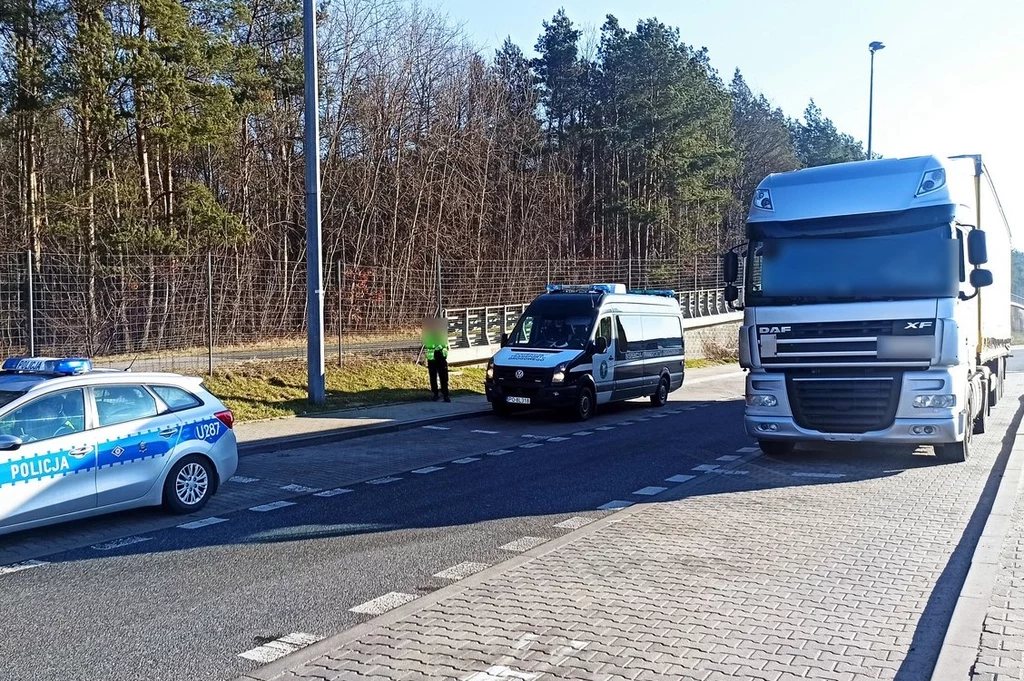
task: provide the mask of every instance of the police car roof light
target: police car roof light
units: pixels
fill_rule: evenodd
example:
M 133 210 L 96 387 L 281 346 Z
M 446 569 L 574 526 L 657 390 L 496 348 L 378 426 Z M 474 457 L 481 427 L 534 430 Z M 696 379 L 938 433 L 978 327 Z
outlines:
M 635 295 L 650 295 L 668 297 L 675 297 L 677 293 L 673 290 L 649 289 L 641 289 L 637 290 L 632 290 L 628 293 Z
M 13 357 L 6 360 L 2 366 L 2 370 L 8 372 L 31 373 L 42 373 L 64 375 L 78 375 L 92 371 L 92 364 L 90 360 L 83 358 L 49 358 Z
M 579 285 L 547 284 L 545 290 L 549 293 L 607 293 L 611 294 L 618 293 L 626 293 L 626 288 L 621 284 L 595 284 Z

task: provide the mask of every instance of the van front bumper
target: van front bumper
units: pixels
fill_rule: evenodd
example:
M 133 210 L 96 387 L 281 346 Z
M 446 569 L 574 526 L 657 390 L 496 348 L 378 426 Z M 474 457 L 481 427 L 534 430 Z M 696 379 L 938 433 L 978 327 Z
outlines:
M 485 386 L 487 400 L 492 403 L 505 404 L 512 407 L 529 408 L 533 407 L 546 408 L 568 407 L 575 403 L 576 395 L 576 387 L 571 385 L 521 388 L 511 387 L 507 388 L 488 382 Z M 528 404 L 515 401 L 516 398 L 530 400 Z M 509 397 L 513 398 L 512 402 L 508 401 Z

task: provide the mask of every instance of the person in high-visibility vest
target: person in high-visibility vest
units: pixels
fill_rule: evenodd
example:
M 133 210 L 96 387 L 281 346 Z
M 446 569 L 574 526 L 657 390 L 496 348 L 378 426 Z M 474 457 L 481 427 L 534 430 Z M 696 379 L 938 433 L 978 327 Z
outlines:
M 451 401 L 449 396 L 448 341 L 447 326 L 445 320 L 435 317 L 424 324 L 423 337 L 423 345 L 425 349 L 430 379 L 430 385 L 434 400 L 437 401 L 441 395 L 446 403 Z

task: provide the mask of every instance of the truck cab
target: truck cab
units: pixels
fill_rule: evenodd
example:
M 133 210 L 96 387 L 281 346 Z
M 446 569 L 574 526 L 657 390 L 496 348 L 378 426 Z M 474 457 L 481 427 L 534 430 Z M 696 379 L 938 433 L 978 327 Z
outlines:
M 739 340 L 741 365 L 747 370 L 744 427 L 767 454 L 783 455 L 800 442 L 875 442 L 933 445 L 939 457 L 961 462 L 969 456 L 971 435 L 983 431 L 989 406 L 999 397 L 1010 343 L 1010 233 L 991 182 L 984 184 L 981 157 L 943 159 L 923 156 L 838 164 L 771 175 L 756 188 L 748 217 L 742 285 L 744 317 Z M 725 256 L 726 297 L 736 304 L 739 298 L 739 247 Z M 990 229 L 980 228 L 984 216 Z

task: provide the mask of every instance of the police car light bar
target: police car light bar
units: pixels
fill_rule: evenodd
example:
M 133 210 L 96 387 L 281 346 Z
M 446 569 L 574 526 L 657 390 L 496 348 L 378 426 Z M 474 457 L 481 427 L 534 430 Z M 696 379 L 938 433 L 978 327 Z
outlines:
M 628 293 L 635 295 L 650 295 L 668 297 L 674 298 L 677 293 L 673 290 L 647 289 L 642 289 L 640 290 L 632 290 Z
M 620 284 L 601 284 L 579 285 L 547 284 L 546 289 L 547 293 L 556 293 L 560 292 L 567 293 L 607 293 L 622 294 L 626 293 L 626 289 L 624 285 Z
M 47 358 L 13 357 L 6 360 L 2 366 L 2 370 L 6 372 L 31 373 L 41 373 L 65 375 L 78 375 L 92 371 L 92 364 L 90 360 L 83 358 Z

